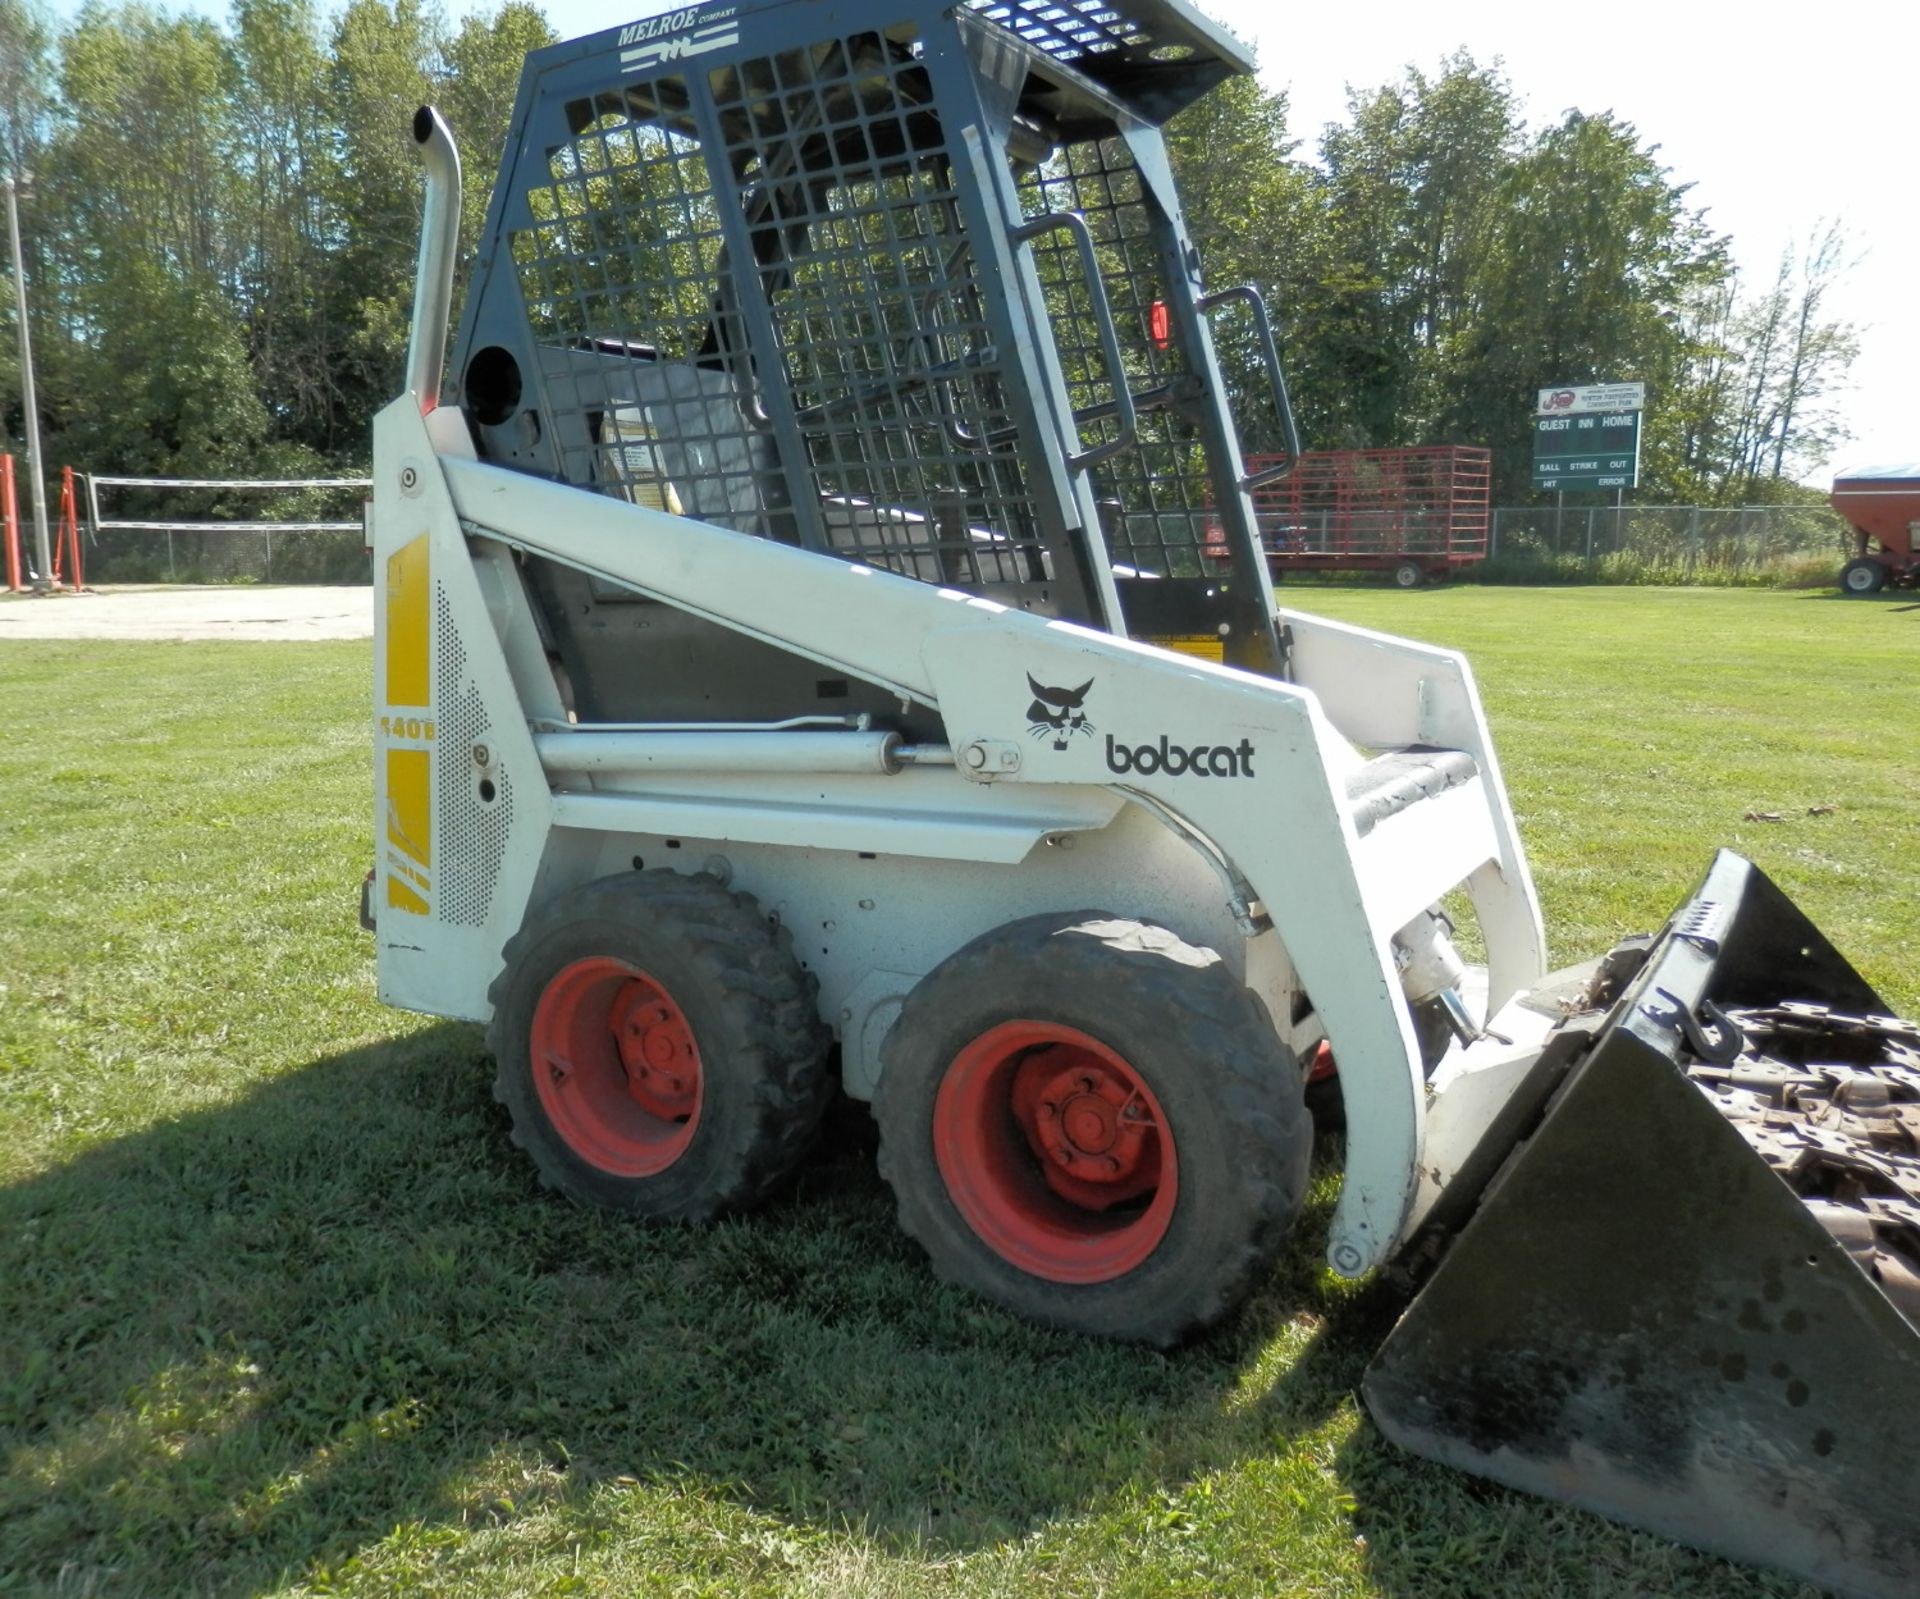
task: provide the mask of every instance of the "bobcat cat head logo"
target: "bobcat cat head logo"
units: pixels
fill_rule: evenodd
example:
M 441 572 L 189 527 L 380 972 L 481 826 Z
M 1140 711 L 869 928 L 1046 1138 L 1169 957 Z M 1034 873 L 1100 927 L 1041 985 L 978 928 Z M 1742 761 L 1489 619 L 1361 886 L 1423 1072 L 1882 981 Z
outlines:
M 1076 733 L 1091 736 L 1095 729 L 1082 710 L 1083 702 L 1094 683 L 1091 679 L 1076 688 L 1064 688 L 1041 685 L 1029 672 L 1027 680 L 1034 697 L 1028 709 L 1029 733 L 1036 738 L 1051 737 L 1053 749 L 1066 751 L 1070 735 Z

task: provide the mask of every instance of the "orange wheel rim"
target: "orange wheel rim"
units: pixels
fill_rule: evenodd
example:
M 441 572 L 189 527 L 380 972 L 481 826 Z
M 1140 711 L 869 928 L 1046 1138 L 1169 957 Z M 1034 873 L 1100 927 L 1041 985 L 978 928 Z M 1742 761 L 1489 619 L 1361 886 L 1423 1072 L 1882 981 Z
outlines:
M 685 1153 L 699 1124 L 704 1077 L 698 1047 L 684 1013 L 665 987 L 639 968 L 610 957 L 588 957 L 564 967 L 543 989 L 531 1026 L 531 1070 L 539 1101 L 551 1125 L 573 1153 L 590 1165 L 618 1177 L 647 1177 L 665 1170 Z
M 1119 1053 L 1090 1035 L 1056 1024 L 1017 1019 L 994 1027 L 969 1043 L 953 1058 L 936 1097 L 932 1129 L 936 1159 L 950 1198 L 973 1231 L 1004 1260 L 1038 1278 L 1067 1285 L 1115 1280 L 1144 1263 L 1166 1238 L 1178 1198 L 1178 1164 L 1173 1133 L 1161 1105 L 1140 1073 Z

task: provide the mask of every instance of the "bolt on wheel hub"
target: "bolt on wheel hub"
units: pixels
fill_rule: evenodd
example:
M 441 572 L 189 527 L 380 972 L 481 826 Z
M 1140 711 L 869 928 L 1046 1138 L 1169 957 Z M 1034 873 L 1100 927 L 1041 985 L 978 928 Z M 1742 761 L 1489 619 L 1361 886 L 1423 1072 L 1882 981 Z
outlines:
M 697 1045 L 685 1015 L 663 987 L 633 966 L 610 957 L 588 957 L 565 967 L 548 982 L 536 1007 L 531 1038 L 536 1092 L 553 1127 L 575 1154 L 595 1166 L 621 1176 L 650 1176 L 670 1166 L 687 1148 L 699 1118 L 702 1076 Z
M 1091 1209 L 1103 1209 L 1136 1197 L 1157 1181 L 1157 1144 L 1149 1147 L 1155 1124 L 1142 1113 L 1138 1087 L 1104 1064 L 1084 1064 L 1071 1047 L 1056 1046 L 1035 1051 L 1021 1063 L 1013 1088 L 1016 1115 L 1029 1103 L 1033 1113 L 1024 1119 L 1034 1150 L 1045 1162 L 1049 1185 L 1063 1197 Z M 1100 1186 L 1094 1190 L 1062 1185 L 1061 1178 Z
M 954 1059 L 935 1102 L 934 1145 L 950 1197 L 973 1230 L 1004 1258 L 1039 1277 L 1058 1282 L 1106 1282 L 1142 1264 L 1162 1242 L 1172 1219 L 1177 1191 L 1177 1165 L 1170 1131 L 1155 1097 L 1131 1065 L 1114 1050 L 1090 1036 L 1056 1024 L 1016 1020 L 982 1033 Z

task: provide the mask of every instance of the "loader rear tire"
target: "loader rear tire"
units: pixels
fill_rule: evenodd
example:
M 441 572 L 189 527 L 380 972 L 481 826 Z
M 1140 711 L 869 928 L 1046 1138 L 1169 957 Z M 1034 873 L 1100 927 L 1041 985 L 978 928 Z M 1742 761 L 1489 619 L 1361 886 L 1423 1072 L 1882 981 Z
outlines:
M 544 1183 L 577 1201 L 647 1219 L 700 1221 L 756 1203 L 793 1169 L 810 1145 L 829 1097 L 828 1036 L 817 1015 L 814 982 L 791 954 L 790 937 L 749 896 L 731 892 L 710 876 L 653 871 L 603 878 L 540 907 L 506 947 L 504 968 L 489 993 L 495 1009 L 488 1041 L 499 1065 L 494 1094 L 510 1113 L 513 1142 L 527 1151 Z
M 1312 1138 L 1297 1061 L 1220 957 L 1152 924 L 1089 911 L 1034 916 L 990 931 L 949 958 L 917 985 L 885 1040 L 875 1104 L 881 1172 L 895 1193 L 901 1226 L 926 1249 L 936 1273 L 1035 1321 L 1094 1335 L 1173 1346 L 1234 1310 L 1277 1259 L 1304 1198 Z

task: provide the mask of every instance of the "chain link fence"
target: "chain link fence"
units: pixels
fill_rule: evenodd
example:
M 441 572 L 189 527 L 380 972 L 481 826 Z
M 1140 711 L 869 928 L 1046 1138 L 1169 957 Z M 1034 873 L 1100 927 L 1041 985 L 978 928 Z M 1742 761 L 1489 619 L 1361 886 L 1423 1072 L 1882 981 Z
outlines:
M 96 583 L 179 583 L 366 584 L 372 580 L 360 507 L 371 482 L 362 478 L 203 480 L 100 476 L 84 476 L 89 579 Z
M 214 527 L 151 533 L 109 528 L 88 534 L 86 577 L 93 584 L 293 584 L 362 585 L 372 582 L 362 531 L 303 531 L 255 526 L 235 528 Z
M 348 479 L 211 483 L 103 478 L 91 480 L 86 497 L 87 576 L 95 582 L 268 583 L 365 583 L 371 580 L 358 513 L 366 480 Z M 1844 518 L 1826 506 L 1576 506 L 1559 509 L 1550 506 L 1494 507 L 1490 513 L 1487 556 L 1498 565 L 1555 567 L 1561 576 L 1646 577 L 1676 582 L 1756 579 L 1800 570 L 1817 579 L 1836 572 L 1853 553 L 1854 533 Z M 239 520 L 262 489 L 275 494 L 283 521 Z M 101 501 L 110 490 L 117 501 L 103 518 Z M 194 520 L 177 519 L 183 510 L 199 514 Z
M 1489 556 L 1519 560 L 1530 556 L 1559 563 L 1580 562 L 1590 567 L 1625 565 L 1677 576 L 1752 575 L 1831 561 L 1835 571 L 1853 552 L 1853 533 L 1844 518 L 1826 506 L 1662 507 L 1592 505 L 1576 507 L 1501 507 L 1491 512 Z

